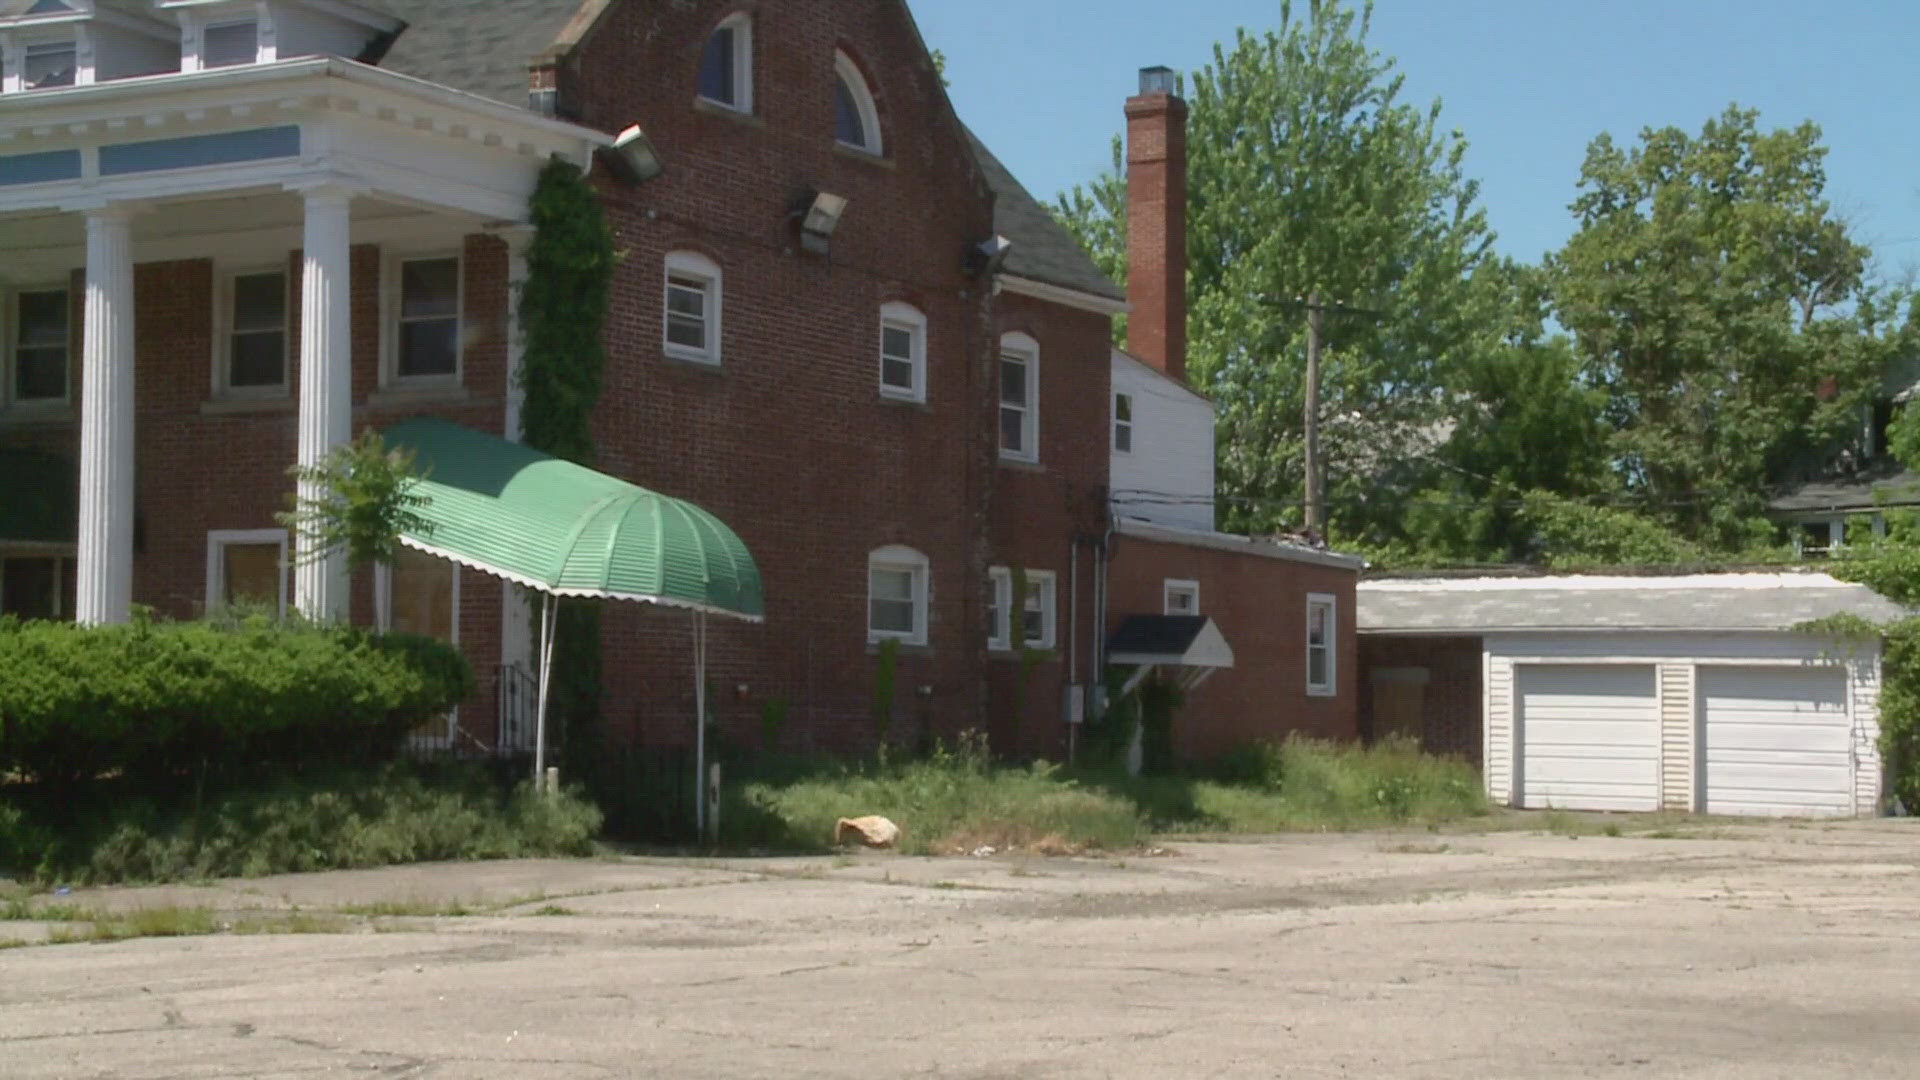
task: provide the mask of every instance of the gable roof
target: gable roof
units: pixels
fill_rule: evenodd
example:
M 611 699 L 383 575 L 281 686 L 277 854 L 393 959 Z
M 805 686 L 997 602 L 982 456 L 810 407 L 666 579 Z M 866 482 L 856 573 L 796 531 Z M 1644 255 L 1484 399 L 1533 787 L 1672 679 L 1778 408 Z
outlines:
M 529 69 L 535 57 L 550 50 L 581 6 L 584 0 L 379 0 L 380 7 L 408 23 L 379 62 L 381 67 L 522 108 L 527 107 L 530 83 Z
M 1122 302 L 1127 295 L 1098 268 L 1076 239 L 1026 189 L 969 129 L 966 134 L 982 173 L 995 196 L 994 230 L 1014 243 L 1003 266 L 1004 273 Z

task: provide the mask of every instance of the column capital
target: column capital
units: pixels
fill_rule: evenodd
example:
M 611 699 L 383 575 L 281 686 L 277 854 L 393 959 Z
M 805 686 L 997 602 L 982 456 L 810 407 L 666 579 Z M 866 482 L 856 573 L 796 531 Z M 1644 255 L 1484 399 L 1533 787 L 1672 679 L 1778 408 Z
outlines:
M 64 202 L 58 207 L 63 211 L 83 214 L 89 223 L 130 221 L 148 209 L 147 203 L 134 200 L 109 200 L 102 198 L 87 198 Z
M 335 178 L 294 182 L 285 185 L 287 190 L 303 196 L 309 203 L 328 201 L 348 202 L 354 197 L 367 195 L 370 189 L 365 185 Z

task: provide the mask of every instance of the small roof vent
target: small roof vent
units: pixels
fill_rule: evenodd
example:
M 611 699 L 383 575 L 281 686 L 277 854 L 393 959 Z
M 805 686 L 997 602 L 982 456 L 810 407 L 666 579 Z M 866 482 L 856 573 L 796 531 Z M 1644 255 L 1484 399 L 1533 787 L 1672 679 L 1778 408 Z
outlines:
M 1176 90 L 1176 75 L 1172 68 L 1162 66 L 1155 66 L 1139 69 L 1139 91 L 1141 95 L 1167 94 L 1172 95 Z

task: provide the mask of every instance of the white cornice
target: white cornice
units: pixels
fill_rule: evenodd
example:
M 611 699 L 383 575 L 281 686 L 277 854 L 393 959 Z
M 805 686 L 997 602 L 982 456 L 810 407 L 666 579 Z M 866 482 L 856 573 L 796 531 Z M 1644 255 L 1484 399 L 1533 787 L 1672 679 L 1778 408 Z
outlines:
M 1294 544 L 1223 533 L 1186 529 L 1150 523 L 1134 518 L 1118 517 L 1113 525 L 1119 534 L 1145 540 L 1186 545 L 1360 572 L 1366 564 L 1364 559 Z
M 1130 304 L 1124 301 L 1051 284 L 1034 279 L 1002 273 L 995 276 L 996 287 L 1004 291 L 1099 314 L 1109 315 L 1126 314 L 1131 310 Z

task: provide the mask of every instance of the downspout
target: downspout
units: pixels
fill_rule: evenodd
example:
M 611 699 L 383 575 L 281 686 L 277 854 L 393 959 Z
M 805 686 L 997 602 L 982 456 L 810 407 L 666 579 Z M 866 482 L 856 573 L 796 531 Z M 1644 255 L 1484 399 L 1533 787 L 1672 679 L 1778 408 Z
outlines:
M 1081 717 L 1075 715 L 1075 695 L 1073 691 L 1077 668 L 1077 651 L 1079 627 L 1078 582 L 1078 568 L 1081 539 L 1076 531 L 1070 542 L 1070 624 L 1068 637 L 1069 653 L 1066 666 L 1067 680 L 1064 708 L 1066 716 L 1068 743 L 1067 761 L 1071 766 L 1076 759 L 1078 729 Z

